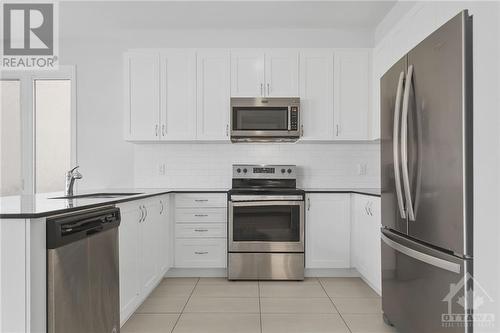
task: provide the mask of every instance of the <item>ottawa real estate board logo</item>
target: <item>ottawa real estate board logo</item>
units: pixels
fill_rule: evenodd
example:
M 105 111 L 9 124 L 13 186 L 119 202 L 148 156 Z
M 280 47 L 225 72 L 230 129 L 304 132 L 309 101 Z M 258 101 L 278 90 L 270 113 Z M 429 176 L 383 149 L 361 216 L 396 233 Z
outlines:
M 1 11 L 1 15 L 3 22 L 1 25 L 2 33 L 0 70 L 53 70 L 58 68 L 58 10 L 56 2 L 32 3 L 13 1 L 2 1 Z

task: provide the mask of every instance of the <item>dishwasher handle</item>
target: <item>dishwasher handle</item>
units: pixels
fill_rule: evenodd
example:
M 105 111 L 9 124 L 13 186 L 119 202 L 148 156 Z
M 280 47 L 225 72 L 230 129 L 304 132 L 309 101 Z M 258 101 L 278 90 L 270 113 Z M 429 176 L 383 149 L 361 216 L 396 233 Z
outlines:
M 54 249 L 80 240 L 89 237 L 94 234 L 119 226 L 121 219 L 119 208 L 109 207 L 108 208 L 98 209 L 83 212 L 66 214 L 47 219 L 46 230 L 47 249 Z

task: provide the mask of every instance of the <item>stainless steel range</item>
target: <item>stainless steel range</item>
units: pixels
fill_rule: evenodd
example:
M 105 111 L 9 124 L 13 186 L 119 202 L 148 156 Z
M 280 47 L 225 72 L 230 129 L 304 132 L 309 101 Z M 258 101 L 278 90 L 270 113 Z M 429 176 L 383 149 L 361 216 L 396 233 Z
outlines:
M 304 280 L 304 191 L 296 188 L 296 167 L 292 165 L 233 165 L 232 188 L 229 192 L 228 199 L 229 220 L 228 233 L 228 280 Z

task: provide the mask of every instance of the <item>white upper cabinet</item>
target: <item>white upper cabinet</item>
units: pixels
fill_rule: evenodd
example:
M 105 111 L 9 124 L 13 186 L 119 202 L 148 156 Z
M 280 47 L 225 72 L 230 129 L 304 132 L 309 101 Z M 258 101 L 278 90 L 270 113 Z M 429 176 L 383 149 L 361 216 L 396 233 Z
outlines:
M 371 51 L 367 49 L 305 49 L 301 50 L 289 49 L 184 49 L 134 50 L 126 53 L 124 60 L 125 74 L 125 139 L 132 141 L 225 141 L 229 139 L 230 97 L 301 97 L 301 121 L 303 140 L 322 141 L 350 140 L 355 141 L 370 140 L 371 120 L 378 117 L 370 116 L 371 72 Z
M 334 137 L 334 126 L 333 109 L 334 91 L 333 87 L 334 79 L 334 59 L 332 50 L 311 49 L 313 50 L 305 50 L 300 52 L 300 79 L 301 119 L 304 140 L 332 140 Z
M 326 194 L 314 193 L 312 194 L 307 194 L 306 211 L 306 251 L 305 249 L 306 260 L 305 264 L 306 268 L 350 268 L 350 194 Z
M 162 140 L 191 140 L 196 138 L 196 106 L 195 102 L 196 94 L 196 54 L 193 50 L 185 49 L 172 49 L 161 52 L 161 82 L 160 86 L 161 94 L 161 115 L 160 120 L 161 126 L 160 130 Z
M 298 88 L 299 84 L 298 51 L 285 49 L 267 50 L 243 49 L 235 49 L 231 51 L 231 96 L 238 97 L 283 97 L 298 96 Z
M 334 104 L 335 140 L 367 140 L 369 128 L 370 90 L 371 64 L 370 50 L 340 50 L 335 52 L 335 61 Z
M 197 139 L 206 140 L 229 140 L 229 135 L 230 92 L 230 59 L 229 50 L 223 49 L 218 49 L 208 50 L 198 50 L 197 58 Z
M 160 81 L 159 74 L 159 57 L 157 53 L 151 52 L 129 52 L 124 56 L 125 76 L 125 109 L 127 113 L 125 119 L 125 138 L 128 140 L 158 140 L 159 110 L 160 105 L 159 90 Z
M 251 49 L 243 49 L 239 50 L 231 50 L 231 96 L 240 97 L 247 97 L 264 96 L 265 75 L 264 71 L 265 57 L 263 51 Z
M 265 52 L 265 96 L 274 97 L 295 97 L 299 95 L 299 56 L 297 51 L 284 49 L 285 50 L 271 50 Z

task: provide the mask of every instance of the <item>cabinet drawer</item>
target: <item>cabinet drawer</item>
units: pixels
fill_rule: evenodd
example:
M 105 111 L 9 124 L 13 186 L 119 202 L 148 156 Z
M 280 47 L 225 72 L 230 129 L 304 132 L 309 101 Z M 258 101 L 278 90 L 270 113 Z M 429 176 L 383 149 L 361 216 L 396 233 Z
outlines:
M 211 224 L 207 223 L 197 224 L 191 224 L 186 223 L 182 224 L 176 224 L 175 229 L 175 238 L 209 238 L 213 237 L 222 238 L 226 238 L 226 224 L 224 223 Z
M 223 208 L 227 207 L 227 195 L 224 193 L 196 193 L 192 194 L 177 194 L 175 198 L 176 208 L 202 208 L 204 207 Z
M 192 268 L 213 268 L 226 267 L 226 239 L 176 239 L 175 244 L 175 267 Z
M 225 223 L 227 219 L 227 210 L 224 208 L 202 208 L 192 209 L 186 208 L 184 209 L 176 209 L 176 223 L 201 223 L 206 222 Z

